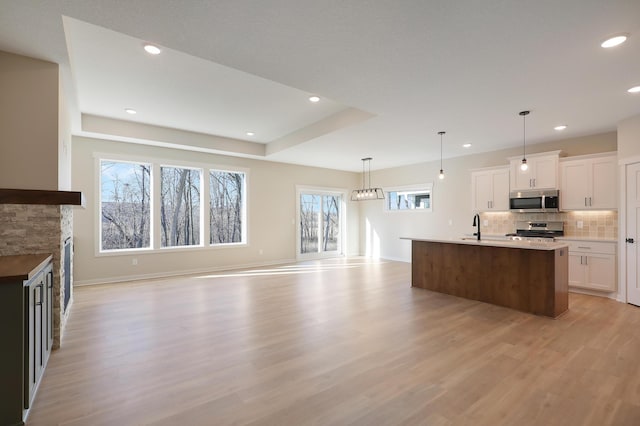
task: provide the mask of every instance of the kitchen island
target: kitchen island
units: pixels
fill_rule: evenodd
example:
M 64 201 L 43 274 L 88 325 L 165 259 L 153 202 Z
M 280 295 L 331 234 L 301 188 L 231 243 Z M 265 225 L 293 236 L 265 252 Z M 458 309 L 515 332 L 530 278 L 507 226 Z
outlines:
M 539 315 L 555 318 L 568 310 L 568 244 L 559 242 L 544 243 L 525 241 L 511 241 L 481 240 L 456 238 L 446 239 L 412 238 L 402 238 L 412 241 L 412 286 L 465 298 L 493 304 Z

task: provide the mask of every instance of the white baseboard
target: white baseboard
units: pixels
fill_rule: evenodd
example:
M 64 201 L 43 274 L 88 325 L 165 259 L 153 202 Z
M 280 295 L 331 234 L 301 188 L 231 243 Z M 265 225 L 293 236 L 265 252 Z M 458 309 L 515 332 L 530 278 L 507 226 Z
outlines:
M 82 280 L 74 280 L 73 285 L 75 287 L 116 283 L 122 282 L 155 279 L 186 275 L 198 274 L 252 268 L 295 263 L 296 259 L 283 259 L 274 261 L 236 265 L 230 265 L 217 267 L 213 267 L 185 270 L 179 270 L 168 272 L 121 276 L 100 279 Z
M 624 303 L 624 302 L 618 299 L 616 292 L 602 292 L 579 288 L 569 287 L 569 292 L 601 297 L 609 298 L 616 301 Z

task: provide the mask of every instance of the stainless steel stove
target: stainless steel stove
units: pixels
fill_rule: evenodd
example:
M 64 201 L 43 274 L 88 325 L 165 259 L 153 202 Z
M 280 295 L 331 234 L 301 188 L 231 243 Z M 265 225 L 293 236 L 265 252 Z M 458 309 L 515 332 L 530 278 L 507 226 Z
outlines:
M 555 237 L 564 236 L 564 222 L 560 221 L 516 221 L 516 233 L 506 234 L 507 239 L 540 242 L 551 242 L 555 240 Z

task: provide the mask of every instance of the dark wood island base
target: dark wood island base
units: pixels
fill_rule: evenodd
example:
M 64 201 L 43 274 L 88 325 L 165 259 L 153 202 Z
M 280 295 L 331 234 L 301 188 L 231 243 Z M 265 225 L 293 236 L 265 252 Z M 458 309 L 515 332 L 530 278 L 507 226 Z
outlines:
M 418 240 L 412 239 L 412 286 L 511 308 L 522 311 L 555 318 L 568 310 L 568 247 L 561 245 L 555 249 L 553 245 L 543 249 L 529 248 L 521 248 L 516 245 L 484 244 L 485 242 L 463 243 Z

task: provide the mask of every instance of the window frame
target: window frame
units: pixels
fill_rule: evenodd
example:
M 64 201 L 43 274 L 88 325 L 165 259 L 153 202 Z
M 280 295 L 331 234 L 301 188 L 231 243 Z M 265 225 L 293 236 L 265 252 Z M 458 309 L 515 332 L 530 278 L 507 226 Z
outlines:
M 242 228 L 241 232 L 242 238 L 242 242 L 220 243 L 211 243 L 210 238 L 211 232 L 210 227 L 211 219 L 207 214 L 207 231 L 205 235 L 208 246 L 213 248 L 248 246 L 248 223 L 247 219 L 248 203 L 247 191 L 249 175 L 248 173 L 248 169 L 240 168 L 216 167 L 210 167 L 207 171 L 207 191 L 206 195 L 207 201 L 207 208 L 210 208 L 211 203 L 210 196 L 211 192 L 210 183 L 210 176 L 212 171 L 231 173 L 240 173 L 244 175 L 244 179 L 242 191 L 243 204 L 242 205 Z
M 349 190 L 343 188 L 321 187 L 305 185 L 296 185 L 296 196 L 295 200 L 296 208 L 296 230 L 295 234 L 296 242 L 296 260 L 306 260 L 339 257 L 343 257 L 347 255 L 348 251 L 348 242 L 347 215 Z M 341 232 L 339 244 L 339 250 L 326 252 L 315 252 L 302 254 L 301 249 L 300 236 L 301 232 L 300 225 L 300 197 L 303 193 L 315 195 L 328 195 L 333 196 L 337 195 L 341 196 L 340 215 L 340 228 Z
M 94 203 L 96 210 L 94 217 L 94 253 L 95 257 L 128 256 L 142 254 L 147 254 L 190 251 L 231 249 L 248 247 L 250 239 L 250 226 L 247 219 L 250 206 L 250 201 L 248 197 L 250 181 L 250 169 L 245 167 L 229 166 L 222 164 L 177 160 L 156 157 L 128 155 L 102 152 L 94 152 L 94 193 L 98 194 Z M 151 166 L 150 175 L 150 248 L 135 248 L 102 250 L 101 207 L 101 161 L 107 161 L 137 164 L 147 164 Z M 160 232 L 160 170 L 162 166 L 182 168 L 197 169 L 202 170 L 201 187 L 201 233 L 201 245 L 176 246 L 162 247 Z M 244 199 L 244 207 L 243 230 L 245 237 L 243 242 L 233 243 L 209 244 L 210 221 L 208 211 L 210 200 L 209 174 L 211 170 L 227 172 L 243 173 L 245 178 L 243 191 Z
M 105 255 L 140 253 L 152 251 L 154 242 L 154 219 L 153 210 L 155 202 L 155 194 L 153 182 L 154 176 L 154 167 L 153 163 L 149 161 L 115 158 L 112 156 L 97 158 L 96 166 L 97 174 L 96 184 L 97 204 L 97 222 L 95 228 L 97 236 L 96 241 L 97 245 L 96 250 L 96 254 Z M 102 208 L 102 162 L 126 163 L 137 165 L 143 164 L 150 166 L 149 183 L 149 231 L 150 235 L 149 246 L 150 247 L 113 249 L 103 249 Z
M 385 201 L 383 204 L 383 211 L 387 213 L 414 212 L 433 213 L 433 189 L 434 185 L 433 182 L 426 182 L 426 183 L 396 186 L 385 188 L 383 190 L 385 194 Z M 389 193 L 394 192 L 406 192 L 404 191 L 427 192 L 430 194 L 430 204 L 429 208 L 394 209 L 388 209 L 388 201 L 390 197 Z
M 204 171 L 206 170 L 199 166 L 176 165 L 172 163 L 163 162 L 158 164 L 158 184 L 159 188 L 158 195 L 158 211 L 155 210 L 155 204 L 152 213 L 152 217 L 154 212 L 159 215 L 157 221 L 160 227 L 161 226 L 160 217 L 159 218 L 162 201 L 162 168 L 168 168 L 192 170 L 196 170 L 200 172 L 200 204 L 199 209 L 200 221 L 200 225 L 198 230 L 200 243 L 196 244 L 175 245 L 167 246 L 162 246 L 162 230 L 160 229 L 158 233 L 159 243 L 157 250 L 165 251 L 168 249 L 184 249 L 201 248 L 205 247 L 204 236 L 204 191 L 209 188 L 204 182 Z

